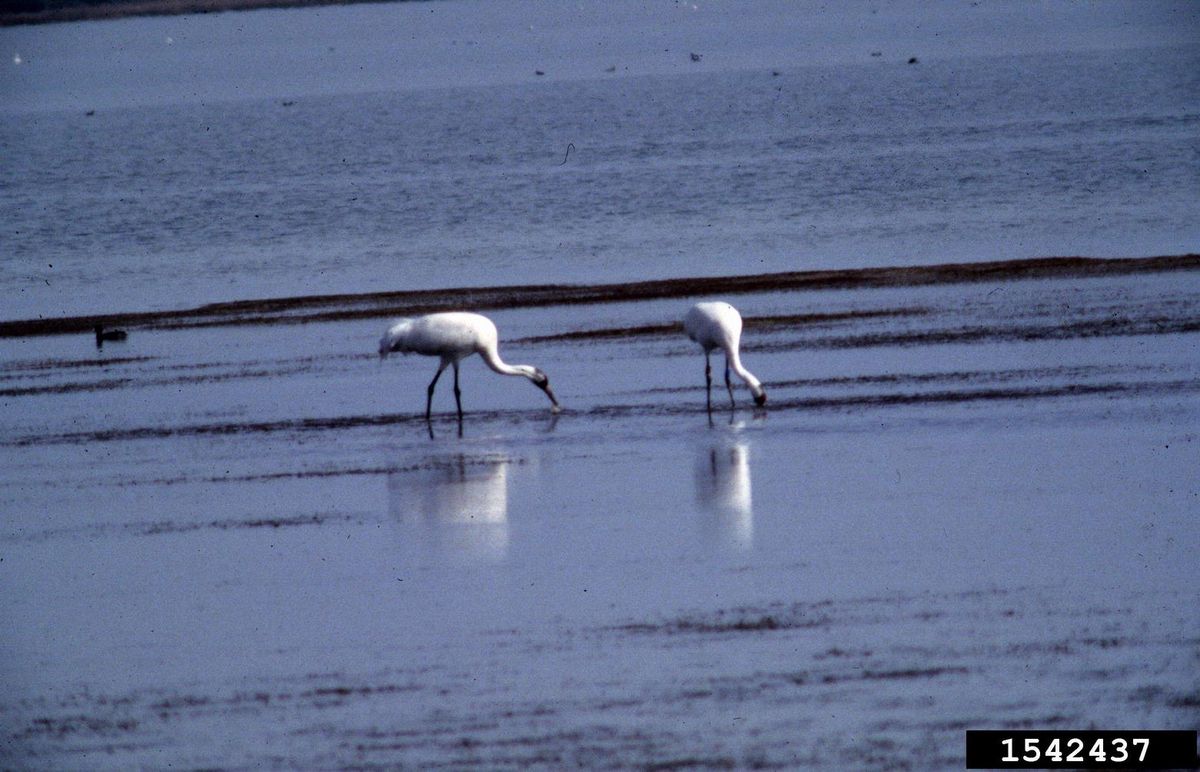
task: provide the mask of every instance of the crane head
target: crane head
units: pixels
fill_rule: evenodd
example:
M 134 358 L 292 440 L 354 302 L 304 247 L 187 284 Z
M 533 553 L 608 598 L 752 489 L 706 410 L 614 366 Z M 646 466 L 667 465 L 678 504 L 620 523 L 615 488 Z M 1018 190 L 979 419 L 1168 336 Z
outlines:
M 530 378 L 533 383 L 545 392 L 552 403 L 552 412 L 557 413 L 561 411 L 561 407 L 550 386 L 548 377 L 541 369 L 534 368 L 533 373 Z

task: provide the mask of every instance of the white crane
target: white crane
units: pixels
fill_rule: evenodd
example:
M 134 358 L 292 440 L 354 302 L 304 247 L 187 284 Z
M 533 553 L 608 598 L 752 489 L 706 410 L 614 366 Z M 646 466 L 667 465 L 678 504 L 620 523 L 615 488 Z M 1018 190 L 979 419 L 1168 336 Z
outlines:
M 707 391 L 707 404 L 711 411 L 711 370 L 710 355 L 713 349 L 722 349 L 726 356 L 725 380 L 732 406 L 735 404 L 730 376 L 731 369 L 746 382 L 750 389 L 756 405 L 761 406 L 766 402 L 766 393 L 759 380 L 740 363 L 739 345 L 743 322 L 738 310 L 726 302 L 699 302 L 689 310 L 684 320 L 684 329 L 690 339 L 696 342 L 704 349 L 706 360 L 705 372 Z
M 523 376 L 543 390 L 552 402 L 552 412 L 558 413 L 561 409 L 544 372 L 530 365 L 508 365 L 500 359 L 498 352 L 498 332 L 493 322 L 485 316 L 464 312 L 444 312 L 408 319 L 399 319 L 388 329 L 380 340 L 379 353 L 382 359 L 392 352 L 411 353 L 440 357 L 440 364 L 427 390 L 426 420 L 430 419 L 432 398 L 437 381 L 446 367 L 452 365 L 454 369 L 454 391 L 459 419 L 462 420 L 461 392 L 459 386 L 459 362 L 470 355 L 479 354 L 490 369 L 502 375 Z

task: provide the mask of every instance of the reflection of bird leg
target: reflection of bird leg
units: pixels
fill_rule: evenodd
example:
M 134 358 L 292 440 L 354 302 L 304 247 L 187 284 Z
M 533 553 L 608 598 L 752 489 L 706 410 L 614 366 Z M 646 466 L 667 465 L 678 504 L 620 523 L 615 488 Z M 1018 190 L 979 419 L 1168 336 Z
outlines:
M 706 403 L 708 411 L 711 413 L 711 379 L 712 381 L 711 370 L 710 354 L 707 350 L 705 353 L 706 359 L 705 373 L 706 381 Z

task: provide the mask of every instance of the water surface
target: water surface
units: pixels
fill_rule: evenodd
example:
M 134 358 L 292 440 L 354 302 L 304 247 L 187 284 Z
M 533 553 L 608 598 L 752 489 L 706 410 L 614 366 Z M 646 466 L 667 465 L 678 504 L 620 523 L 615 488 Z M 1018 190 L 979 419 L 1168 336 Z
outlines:
M 610 24 L 585 11 L 452 3 L 400 3 L 5 29 L 0 41 L 23 52 L 24 64 L 0 67 L 14 100 L 0 121 L 5 170 L 0 191 L 4 319 L 177 308 L 207 302 L 299 295 L 525 283 L 593 282 L 1064 255 L 1143 256 L 1194 251 L 1198 242 L 1200 81 L 1200 17 L 1193 5 L 1134 3 L 1029 10 L 915 6 L 837 16 L 773 2 L 733 9 L 629 9 L 633 19 L 650 13 L 615 46 Z M 1044 35 L 1056 23 L 1073 32 L 1050 46 Z
M 1196 727 L 1200 364 L 1199 168 L 1200 56 L 1194 3 L 848 6 L 839 13 L 795 3 L 607 5 L 441 2 L 218 14 L 0 30 L 0 589 L 0 766 L 51 768 L 648 767 L 960 768 L 965 728 Z M 432 360 L 374 355 L 388 316 L 482 305 L 498 324 L 505 359 L 545 369 L 567 410 L 555 417 L 532 385 L 465 361 L 461 425 L 445 382 L 422 420 Z M 678 329 L 689 303 L 728 292 L 747 320 L 742 359 L 769 390 L 764 411 L 739 386 L 736 407 L 706 412 L 702 353 Z M 92 316 L 129 329 L 127 341 L 95 346 Z M 1119 262 L 1026 259 L 1070 255 L 1149 258 Z
M 768 386 L 768 409 L 756 410 L 743 386 L 736 408 L 705 412 L 702 353 L 671 327 L 686 304 L 674 299 L 571 308 L 575 336 L 538 336 L 563 317 L 563 306 L 497 310 L 505 358 L 545 368 L 567 410 L 555 417 L 532 385 L 465 362 L 461 429 L 447 387 L 435 395 L 432 438 L 422 417 L 430 359 L 373 356 L 376 320 L 149 330 L 97 352 L 85 335 L 5 340 L 3 371 L 2 574 L 5 753 L 35 765 L 127 768 L 132 765 L 335 767 L 397 764 L 634 766 L 656 764 L 957 767 L 965 727 L 1194 726 L 1197 640 L 1196 431 L 1200 392 L 1195 327 L 1198 273 L 1187 272 L 742 295 L 746 363 Z

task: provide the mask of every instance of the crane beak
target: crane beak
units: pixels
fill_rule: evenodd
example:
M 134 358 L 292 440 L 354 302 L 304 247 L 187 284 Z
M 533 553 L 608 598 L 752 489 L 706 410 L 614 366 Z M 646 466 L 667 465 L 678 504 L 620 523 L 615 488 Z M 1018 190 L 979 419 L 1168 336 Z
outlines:
M 547 380 L 544 384 L 538 384 L 540 388 L 544 391 L 551 401 L 552 405 L 551 412 L 556 414 L 562 411 L 561 406 L 555 396 Z
M 764 405 L 767 400 L 767 396 L 765 390 L 762 393 L 754 396 L 755 405 L 760 407 Z

